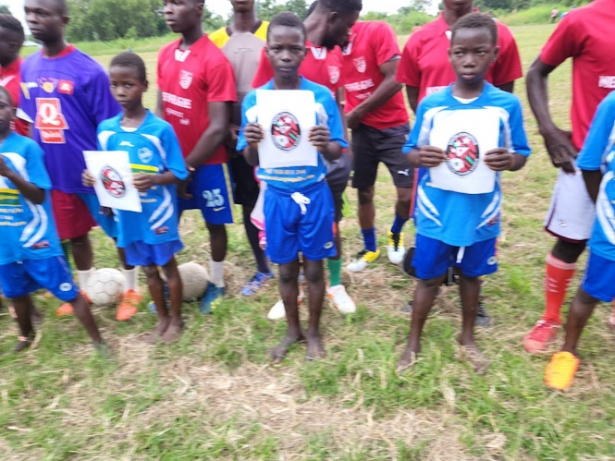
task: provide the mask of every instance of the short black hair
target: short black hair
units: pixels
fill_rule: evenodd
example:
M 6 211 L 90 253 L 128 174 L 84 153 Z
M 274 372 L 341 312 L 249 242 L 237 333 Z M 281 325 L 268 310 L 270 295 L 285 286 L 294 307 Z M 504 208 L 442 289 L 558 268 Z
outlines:
M 283 12 L 276 15 L 271 19 L 267 32 L 267 40 L 269 40 L 270 34 L 272 29 L 277 26 L 282 26 L 294 28 L 299 29 L 305 41 L 307 37 L 307 32 L 305 26 L 299 17 L 295 14 L 291 12 Z
M 5 87 L 0 85 L 0 94 L 5 95 L 8 100 L 10 104 L 10 105 L 14 107 L 14 102 L 9 92 Z
M 137 70 L 137 74 L 140 81 L 144 83 L 147 81 L 147 77 L 146 68 L 145 64 L 142 58 L 136 53 L 126 51 L 128 52 L 123 52 L 115 56 L 112 60 L 110 64 L 110 68 L 115 66 L 122 67 L 133 67 Z
M 318 2 L 331 11 L 336 12 L 341 15 L 345 15 L 350 14 L 355 11 L 361 11 L 363 7 L 362 0 L 318 0 Z
M 15 34 L 20 46 L 22 45 L 25 39 L 25 35 L 23 27 L 21 23 L 18 19 L 13 16 L 9 14 L 0 14 L 0 28 L 3 28 Z
M 490 16 L 486 14 L 478 12 L 474 12 L 466 15 L 457 20 L 457 21 L 452 28 L 451 43 L 453 42 L 458 30 L 463 29 L 474 29 L 485 28 L 491 36 L 493 45 L 497 45 L 498 36 L 497 27 L 494 19 Z

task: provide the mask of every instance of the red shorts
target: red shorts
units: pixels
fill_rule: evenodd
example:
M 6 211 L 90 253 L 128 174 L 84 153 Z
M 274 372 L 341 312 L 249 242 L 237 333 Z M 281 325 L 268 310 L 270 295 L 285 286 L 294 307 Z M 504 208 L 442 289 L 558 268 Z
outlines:
M 85 202 L 76 194 L 70 194 L 55 190 L 51 190 L 52 207 L 58 233 L 60 239 L 70 239 L 82 236 L 88 234 L 92 228 L 97 225 L 90 212 Z

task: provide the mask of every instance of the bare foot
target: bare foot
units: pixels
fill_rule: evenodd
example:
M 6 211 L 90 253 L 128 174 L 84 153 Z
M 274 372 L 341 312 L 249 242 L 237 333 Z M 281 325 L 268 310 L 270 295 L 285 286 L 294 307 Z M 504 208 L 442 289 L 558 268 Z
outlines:
M 274 365 L 280 364 L 283 360 L 287 352 L 289 347 L 295 343 L 305 341 L 305 337 L 301 334 L 297 335 L 288 335 L 275 347 L 270 351 L 271 360 Z
M 397 363 L 397 370 L 400 372 L 404 370 L 413 366 L 417 359 L 417 352 L 409 346 L 407 346 L 401 358 Z
M 474 341 L 470 341 L 465 344 L 461 344 L 461 351 L 464 356 L 470 363 L 474 369 L 477 374 L 484 374 L 490 365 L 489 360 L 483 355 Z
M 158 323 L 154 329 L 149 333 L 145 335 L 143 339 L 146 343 L 151 344 L 155 344 L 158 340 L 162 339 L 162 337 L 168 328 L 171 322 L 169 318 L 159 318 Z
M 316 360 L 324 358 L 326 354 L 323 346 L 322 339 L 320 335 L 316 335 L 312 336 L 307 336 L 307 349 L 306 360 L 311 361 Z
M 35 337 L 34 332 L 33 332 L 26 336 L 20 336 L 18 337 L 18 341 L 14 349 L 15 352 L 20 352 L 30 347 L 33 342 Z
M 172 321 L 166 330 L 161 336 L 162 341 L 167 344 L 178 341 L 181 336 L 183 332 L 184 326 L 184 322 L 181 320 L 176 322 Z

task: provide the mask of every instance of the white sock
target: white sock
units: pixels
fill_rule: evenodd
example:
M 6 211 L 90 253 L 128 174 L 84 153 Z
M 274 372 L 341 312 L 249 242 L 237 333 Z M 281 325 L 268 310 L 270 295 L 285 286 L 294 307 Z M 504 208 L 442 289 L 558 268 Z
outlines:
M 132 291 L 139 292 L 138 279 L 138 267 L 134 267 L 134 268 L 130 270 L 122 269 L 125 279 L 125 291 L 134 290 Z
M 223 273 L 224 271 L 224 262 L 216 262 L 212 260 L 210 263 L 210 282 L 219 287 L 224 287 Z
M 85 290 L 87 288 L 87 284 L 91 275 L 95 272 L 95 268 L 92 267 L 91 269 L 84 271 L 77 270 L 77 274 L 79 283 L 81 289 Z

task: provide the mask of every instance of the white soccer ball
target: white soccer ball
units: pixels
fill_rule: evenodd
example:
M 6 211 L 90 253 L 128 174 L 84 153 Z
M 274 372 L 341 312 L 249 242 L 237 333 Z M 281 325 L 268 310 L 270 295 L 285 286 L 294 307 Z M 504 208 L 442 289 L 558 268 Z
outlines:
M 186 301 L 190 301 L 201 297 L 205 291 L 209 278 L 207 270 L 202 266 L 194 262 L 188 262 L 178 266 L 178 269 L 183 286 L 183 299 Z
M 92 275 L 91 275 L 85 288 L 86 293 L 94 305 L 104 306 L 105 305 L 114 304 L 119 302 L 124 292 L 125 284 L 125 276 L 118 270 L 110 268 L 97 269 Z

